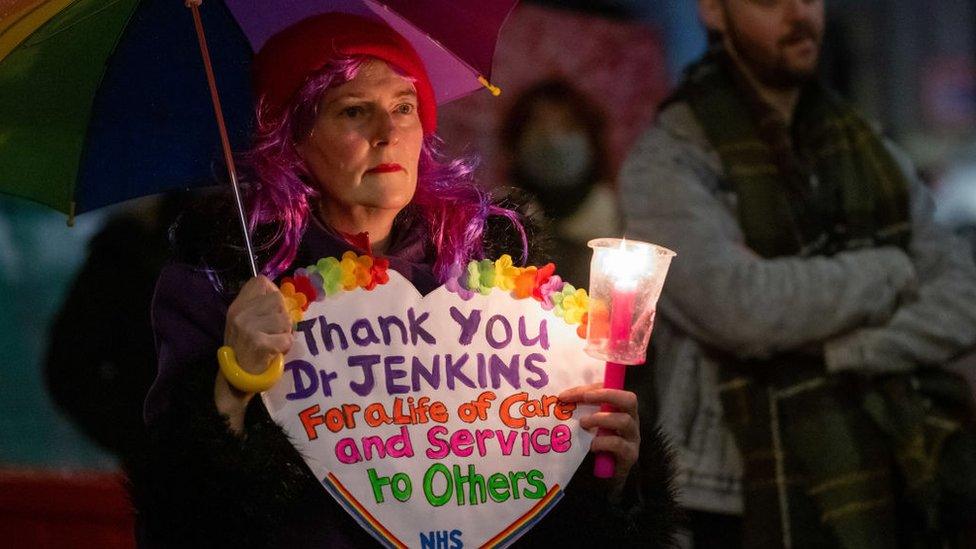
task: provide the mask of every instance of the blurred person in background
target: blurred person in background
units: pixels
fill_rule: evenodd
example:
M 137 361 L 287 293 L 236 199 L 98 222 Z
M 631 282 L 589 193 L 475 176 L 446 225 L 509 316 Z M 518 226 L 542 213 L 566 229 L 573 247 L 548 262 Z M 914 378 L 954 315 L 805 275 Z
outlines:
M 50 467 L 65 469 L 84 467 L 99 469 L 115 467 L 113 460 L 91 444 L 70 423 L 63 420 L 48 396 L 43 378 L 43 366 L 50 325 L 78 268 L 84 260 L 84 246 L 102 223 L 102 212 L 79 217 L 73 227 L 66 226 L 64 214 L 53 212 L 27 200 L 3 195 L 0 199 L 0 348 L 7 363 L 0 375 L 0 463 Z
M 188 195 L 176 193 L 136 201 L 108 219 L 88 244 L 88 254 L 51 326 L 44 366 L 45 382 L 52 399 L 83 433 L 127 466 L 144 451 L 146 439 L 143 417 L 143 402 L 156 373 L 156 355 L 149 311 L 156 280 L 169 254 L 168 231 L 188 200 Z
M 698 0 L 700 15 L 710 33 L 712 48 L 690 71 L 622 168 L 621 189 L 628 234 L 662 244 L 678 252 L 662 296 L 655 344 L 661 425 L 678 449 L 679 502 L 689 511 L 691 540 L 697 547 L 972 547 L 976 512 L 976 462 L 971 395 L 964 381 L 941 366 L 976 346 L 976 267 L 966 245 L 933 220 L 933 201 L 906 157 L 852 108 L 822 86 L 816 76 L 824 27 L 823 0 Z
M 515 101 L 502 124 L 501 141 L 507 165 L 508 181 L 512 186 L 528 192 L 548 224 L 550 241 L 546 247 L 563 277 L 578 287 L 587 287 L 591 252 L 586 243 L 591 239 L 618 234 L 621 228 L 618 205 L 609 181 L 612 177 L 605 135 L 605 117 L 595 102 L 564 80 L 550 79 L 539 82 L 522 93 Z

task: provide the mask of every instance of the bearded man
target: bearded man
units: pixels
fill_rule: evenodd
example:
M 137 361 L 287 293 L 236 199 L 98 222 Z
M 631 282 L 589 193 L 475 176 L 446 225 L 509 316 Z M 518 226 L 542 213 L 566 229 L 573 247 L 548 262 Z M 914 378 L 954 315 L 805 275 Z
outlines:
M 969 387 L 942 366 L 976 347 L 976 269 L 965 245 L 932 221 L 932 200 L 907 159 L 866 120 L 816 79 L 825 18 L 823 0 L 698 0 L 700 15 L 712 38 L 710 51 L 692 68 L 626 162 L 619 181 L 629 236 L 660 243 L 677 251 L 661 300 L 654 339 L 659 421 L 677 449 L 679 501 L 688 512 L 692 537 L 699 547 L 919 547 L 972 544 L 976 511 L 976 457 Z

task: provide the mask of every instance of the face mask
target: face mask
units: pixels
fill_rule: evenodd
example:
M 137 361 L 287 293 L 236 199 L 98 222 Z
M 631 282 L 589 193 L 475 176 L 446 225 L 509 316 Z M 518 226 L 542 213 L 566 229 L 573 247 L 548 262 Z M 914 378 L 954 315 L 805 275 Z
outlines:
M 529 135 L 523 139 L 518 155 L 518 166 L 521 172 L 535 181 L 538 185 L 550 188 L 567 188 L 579 185 L 590 172 L 592 163 L 592 152 L 589 140 L 584 132 L 575 131 L 566 133 Z

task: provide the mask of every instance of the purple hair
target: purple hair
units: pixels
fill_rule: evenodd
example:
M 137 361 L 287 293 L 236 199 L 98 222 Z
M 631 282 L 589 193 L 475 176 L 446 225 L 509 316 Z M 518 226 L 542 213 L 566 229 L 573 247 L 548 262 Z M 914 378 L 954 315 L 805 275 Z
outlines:
M 257 110 L 258 125 L 253 145 L 244 155 L 244 164 L 256 182 L 248 196 L 249 230 L 253 232 L 260 225 L 271 223 L 277 225 L 277 232 L 261 245 L 260 251 L 274 250 L 260 271 L 271 278 L 279 276 L 291 265 L 311 213 L 310 200 L 321 196 L 307 167 L 296 149 L 296 144 L 308 134 L 314 124 L 319 101 L 327 90 L 352 80 L 369 57 L 352 56 L 332 61 L 306 82 L 283 114 L 274 117 L 260 104 Z M 417 188 L 411 204 L 419 215 L 436 250 L 433 272 L 440 282 L 447 281 L 452 266 L 483 257 L 482 234 L 488 217 L 494 215 L 506 217 L 520 233 L 523 246 L 522 261 L 526 262 L 528 245 L 520 214 L 492 203 L 490 194 L 478 188 L 473 179 L 475 161 L 471 159 L 445 160 L 439 151 L 443 143 L 435 134 L 424 136 L 419 158 Z

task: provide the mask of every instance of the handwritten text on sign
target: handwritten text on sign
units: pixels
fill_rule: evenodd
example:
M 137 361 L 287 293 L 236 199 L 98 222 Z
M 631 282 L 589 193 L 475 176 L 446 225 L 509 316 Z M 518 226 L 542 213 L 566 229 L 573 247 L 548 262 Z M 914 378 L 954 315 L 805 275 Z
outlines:
M 283 425 L 324 487 L 367 529 L 385 543 L 432 547 L 440 536 L 448 536 L 454 545 L 507 544 L 530 527 L 558 498 L 586 453 L 592 436 L 578 428 L 580 410 L 555 398 L 565 388 L 596 381 L 603 365 L 585 355 L 575 329 L 531 299 L 517 300 L 499 290 L 464 301 L 442 286 L 424 298 L 400 275 L 392 271 L 390 282 L 370 292 L 354 290 L 311 304 L 298 328 L 296 343 L 287 358 L 285 378 L 263 397 L 274 418 Z

